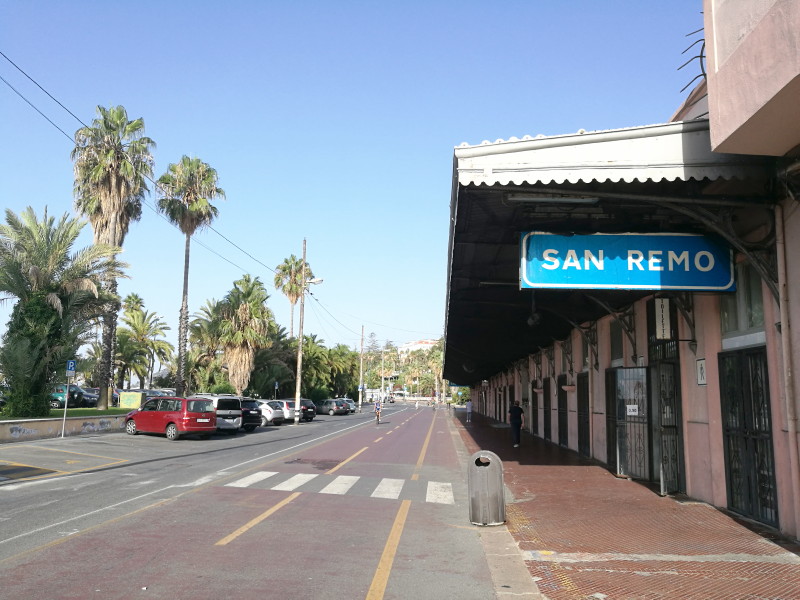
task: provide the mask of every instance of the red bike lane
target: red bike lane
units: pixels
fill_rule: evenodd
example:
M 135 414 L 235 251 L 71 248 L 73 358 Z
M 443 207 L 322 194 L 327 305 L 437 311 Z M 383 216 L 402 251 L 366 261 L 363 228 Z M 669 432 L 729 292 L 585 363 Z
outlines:
M 417 410 L 400 407 L 386 411 L 380 426 L 370 420 L 346 432 L 234 472 L 224 478 L 66 538 L 0 564 L 3 576 L 2 598 L 50 597 L 59 598 L 262 598 L 367 598 L 450 597 L 483 599 L 494 596 L 478 533 L 468 522 L 466 493 L 445 411 Z

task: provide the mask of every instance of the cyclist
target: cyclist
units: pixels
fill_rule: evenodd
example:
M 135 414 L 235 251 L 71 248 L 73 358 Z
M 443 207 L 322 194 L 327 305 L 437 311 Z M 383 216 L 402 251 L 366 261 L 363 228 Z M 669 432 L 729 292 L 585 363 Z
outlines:
M 374 409 L 376 416 L 376 424 L 380 424 L 381 408 L 381 402 L 380 398 L 375 402 Z

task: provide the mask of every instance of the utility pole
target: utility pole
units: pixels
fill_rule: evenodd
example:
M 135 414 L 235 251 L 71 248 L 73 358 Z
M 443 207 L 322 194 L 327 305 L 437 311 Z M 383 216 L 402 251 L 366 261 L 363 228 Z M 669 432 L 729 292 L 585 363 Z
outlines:
M 362 406 L 364 385 L 363 368 L 364 356 L 363 358 L 364 335 L 364 326 L 362 325 L 361 339 L 360 352 L 360 373 L 359 394 L 358 407 L 359 413 L 362 412 Z
M 303 243 L 301 271 L 300 306 L 298 342 L 297 370 L 296 381 L 295 404 L 295 415 L 294 420 L 295 426 L 299 424 L 301 408 L 300 404 L 303 348 L 304 301 L 306 281 L 306 240 L 304 237 Z

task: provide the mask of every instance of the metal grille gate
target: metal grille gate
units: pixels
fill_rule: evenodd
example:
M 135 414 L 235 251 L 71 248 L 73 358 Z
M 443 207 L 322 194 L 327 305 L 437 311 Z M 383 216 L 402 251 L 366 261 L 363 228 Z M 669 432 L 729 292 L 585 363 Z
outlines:
M 544 435 L 544 439 L 551 440 L 551 391 L 550 378 L 545 378 L 543 382 L 543 413 Z
M 606 386 L 607 422 L 613 420 L 613 430 L 615 434 L 613 438 L 607 435 L 609 458 L 614 457 L 613 464 L 609 459 L 609 466 L 613 468 L 618 475 L 641 479 L 649 479 L 650 470 L 649 420 L 647 394 L 647 369 L 643 367 L 609 369 L 607 373 Z
M 582 372 L 577 375 L 577 400 L 578 422 L 578 450 L 581 455 L 589 457 L 591 452 L 590 445 L 590 420 L 589 397 L 589 378 L 588 373 Z
M 560 446 L 568 447 L 569 438 L 568 419 L 568 399 L 567 392 L 564 388 L 567 384 L 567 374 L 562 374 L 557 377 L 558 425 L 558 442 Z
M 772 526 L 778 526 L 777 494 L 772 440 L 770 402 L 766 350 L 762 347 L 719 354 L 719 370 L 722 405 L 727 495 L 729 508 L 736 512 Z

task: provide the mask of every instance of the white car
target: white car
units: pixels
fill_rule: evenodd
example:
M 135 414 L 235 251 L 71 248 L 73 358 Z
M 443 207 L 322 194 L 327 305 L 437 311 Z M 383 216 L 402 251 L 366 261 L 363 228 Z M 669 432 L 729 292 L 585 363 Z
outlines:
M 275 401 L 280 403 L 282 407 L 284 415 L 284 420 L 293 422 L 295 418 L 295 399 L 279 399 Z
M 259 407 L 261 410 L 261 422 L 262 426 L 273 425 L 278 425 L 282 424 L 284 420 L 283 410 L 278 401 L 258 400 Z

